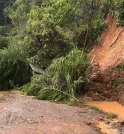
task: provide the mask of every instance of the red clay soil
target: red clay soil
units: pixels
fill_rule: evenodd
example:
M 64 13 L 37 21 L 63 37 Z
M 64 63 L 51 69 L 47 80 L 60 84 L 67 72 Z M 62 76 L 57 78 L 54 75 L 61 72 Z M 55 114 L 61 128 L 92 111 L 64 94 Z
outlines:
M 86 107 L 81 108 L 77 107 L 73 107 L 62 104 L 57 104 L 45 101 L 42 101 L 30 98 L 31 97 L 22 96 L 15 94 L 9 93 L 9 96 L 6 96 L 6 101 L 4 100 L 0 101 L 0 134 L 101 134 L 100 130 L 97 128 L 89 125 L 88 126 L 89 122 L 93 122 L 99 120 L 102 116 L 101 114 L 96 111 L 93 110 Z
M 97 46 L 95 43 L 95 46 L 91 53 L 92 53 L 91 60 L 94 62 L 92 63 L 97 63 L 99 65 L 99 69 L 103 71 L 104 70 L 108 68 L 109 67 L 117 65 L 119 63 L 121 63 L 123 58 L 122 59 L 124 52 L 124 28 L 122 27 L 117 27 L 117 23 L 118 24 L 116 20 L 113 16 L 109 14 L 106 21 L 107 27 L 104 33 L 101 35 L 100 40 L 97 44 Z
M 118 22 L 117 21 L 111 14 L 108 14 L 106 21 L 106 26 L 107 24 L 106 30 L 100 37 L 99 41 L 96 41 L 98 42 L 93 44 L 95 44 L 89 55 L 92 65 L 91 73 L 89 77 L 90 81 L 92 81 L 88 84 L 87 91 L 88 89 L 87 95 L 95 100 L 115 100 L 121 102 L 124 106 L 124 82 L 123 82 L 116 85 L 115 86 L 116 80 L 123 80 L 124 78 L 124 69 L 120 67 L 118 67 L 116 66 L 123 62 L 124 54 L 124 28 L 122 27 L 117 27 Z M 114 85 L 114 90 L 113 88 Z

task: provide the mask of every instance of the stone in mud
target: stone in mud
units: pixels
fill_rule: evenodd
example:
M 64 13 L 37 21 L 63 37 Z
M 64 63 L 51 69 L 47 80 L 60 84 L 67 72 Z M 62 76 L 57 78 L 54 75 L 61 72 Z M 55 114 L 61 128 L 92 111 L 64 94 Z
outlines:
M 124 90 L 120 90 L 118 94 L 118 99 L 119 103 L 123 105 L 124 107 Z

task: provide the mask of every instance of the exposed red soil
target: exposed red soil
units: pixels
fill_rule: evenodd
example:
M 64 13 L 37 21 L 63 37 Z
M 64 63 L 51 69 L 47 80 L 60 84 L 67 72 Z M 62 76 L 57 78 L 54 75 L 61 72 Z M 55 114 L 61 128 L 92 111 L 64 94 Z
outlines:
M 99 65 L 99 69 L 103 71 L 104 70 L 108 68 L 109 67 L 115 66 L 120 63 L 121 63 L 123 59 L 124 49 L 124 28 L 122 27 L 117 27 L 118 22 L 117 21 L 110 13 L 107 18 L 106 23 L 107 27 L 104 33 L 102 34 L 100 38 L 101 38 L 99 42 L 98 41 L 97 46 L 95 43 L 95 46 L 93 50 L 92 49 L 92 54 L 91 59 L 93 59 L 93 63 L 97 63 Z
M 111 69 L 104 71 L 102 71 L 98 70 L 91 73 L 89 77 L 91 81 L 90 82 L 87 87 L 88 92 L 87 93 L 86 95 L 90 97 L 94 100 L 112 100 L 121 102 L 121 104 L 124 104 L 124 82 L 120 83 L 122 82 L 116 84 L 116 81 L 119 81 L 124 79 L 124 69 L 122 68 L 113 68 L 115 69 Z
M 106 31 L 100 36 L 101 40 L 96 43 L 95 44 L 93 48 L 89 54 L 92 64 L 91 74 L 90 74 L 89 78 L 91 81 L 88 86 L 88 91 L 87 95 L 94 99 L 95 100 L 113 100 L 121 102 L 121 104 L 124 104 L 124 82 L 120 83 L 119 82 L 116 86 L 115 84 L 117 79 L 124 79 L 124 68 L 122 67 L 123 68 L 116 66 L 123 62 L 124 52 L 124 28 L 122 27 L 117 27 L 118 21 L 110 14 L 109 13 L 106 22 L 106 26 L 107 24 Z

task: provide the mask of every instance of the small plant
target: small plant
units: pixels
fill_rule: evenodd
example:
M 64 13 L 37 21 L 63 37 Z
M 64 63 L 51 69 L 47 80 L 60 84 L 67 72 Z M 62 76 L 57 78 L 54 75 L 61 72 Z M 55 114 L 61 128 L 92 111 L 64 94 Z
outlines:
M 107 119 L 112 120 L 117 118 L 119 116 L 117 114 L 111 113 L 106 113 L 107 115 Z
M 114 93 L 117 89 L 116 90 L 117 85 L 122 84 L 124 84 L 124 78 L 116 78 L 116 79 L 112 81 L 112 89 Z
M 104 113 L 102 110 L 95 106 L 85 104 L 82 106 L 84 106 L 97 111 L 101 113 Z
M 0 51 L 0 77 L 1 75 L 0 80 L 0 90 L 5 90 L 12 89 L 16 86 L 18 85 L 19 87 L 26 83 L 30 80 L 31 73 L 30 68 L 27 62 L 24 60 L 22 55 L 20 51 L 17 49 L 13 47 L 8 47 L 7 49 L 1 50 Z
M 98 108 L 98 107 L 90 105 L 85 104 L 82 106 L 84 106 L 97 111 L 105 116 L 105 118 L 110 119 L 108 120 L 112 120 L 118 118 L 118 115 L 113 113 L 104 112 L 103 110 Z

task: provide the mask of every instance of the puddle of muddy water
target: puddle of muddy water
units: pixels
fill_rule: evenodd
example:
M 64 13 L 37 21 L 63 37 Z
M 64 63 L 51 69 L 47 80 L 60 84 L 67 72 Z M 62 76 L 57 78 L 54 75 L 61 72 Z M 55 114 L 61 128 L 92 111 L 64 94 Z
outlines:
M 91 101 L 90 102 L 86 102 L 87 105 L 94 106 L 100 109 L 105 112 L 110 113 L 112 113 L 118 115 L 119 118 L 123 120 L 124 120 L 124 107 L 118 103 L 116 102 L 109 102 L 105 101 L 101 102 Z M 101 129 L 101 132 L 107 134 L 119 134 L 118 130 L 116 129 L 112 129 L 109 124 L 104 123 L 106 122 L 99 121 L 96 126 Z M 119 120 L 120 119 L 116 119 L 115 122 L 118 122 Z
M 108 125 L 103 122 L 99 122 L 97 126 L 100 128 L 102 133 L 109 134 L 115 134 L 109 127 Z
M 118 115 L 118 117 L 119 117 L 124 120 L 124 107 L 118 103 L 116 102 L 106 102 L 108 101 L 98 102 L 93 101 L 89 102 L 86 102 L 86 104 L 90 105 L 95 106 L 104 111 L 105 112 L 112 113 Z

